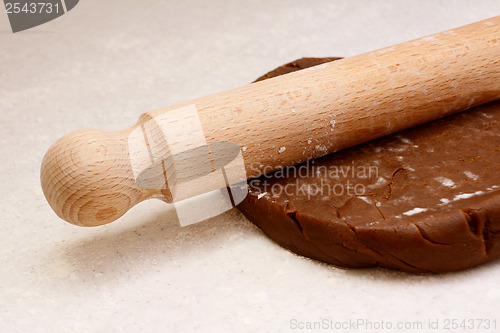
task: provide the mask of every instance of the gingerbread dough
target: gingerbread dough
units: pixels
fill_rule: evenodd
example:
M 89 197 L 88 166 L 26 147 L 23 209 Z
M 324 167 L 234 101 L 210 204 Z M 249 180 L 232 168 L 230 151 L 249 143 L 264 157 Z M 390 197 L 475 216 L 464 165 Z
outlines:
M 500 101 L 482 106 L 374 141 L 289 168 L 249 181 L 249 195 L 238 207 L 248 218 L 279 244 L 295 253 L 344 267 L 365 267 L 378 266 L 414 272 L 445 272 L 463 269 L 485 263 L 500 256 L 500 128 Z M 335 58 L 304 58 L 281 67 L 259 78 L 264 79 L 337 59 Z

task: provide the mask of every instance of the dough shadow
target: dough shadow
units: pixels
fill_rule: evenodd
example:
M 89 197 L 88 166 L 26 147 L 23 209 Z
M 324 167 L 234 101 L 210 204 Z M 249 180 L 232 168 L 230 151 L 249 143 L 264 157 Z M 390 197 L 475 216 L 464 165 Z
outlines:
M 494 260 L 489 262 L 462 270 L 438 273 L 414 273 L 379 267 L 357 268 L 341 268 L 345 270 L 345 274 L 350 276 L 350 278 L 355 278 L 366 281 L 366 280 L 377 281 L 403 282 L 416 281 L 422 282 L 440 280 L 448 280 L 462 278 L 474 274 L 485 273 L 487 274 L 489 270 L 494 269 L 493 267 L 500 264 L 500 260 Z

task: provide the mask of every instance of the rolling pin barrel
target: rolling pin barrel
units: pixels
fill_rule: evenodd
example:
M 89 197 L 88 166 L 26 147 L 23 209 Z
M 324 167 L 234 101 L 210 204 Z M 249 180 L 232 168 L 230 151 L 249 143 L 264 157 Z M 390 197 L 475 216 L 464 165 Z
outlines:
M 182 179 L 179 159 L 168 160 L 173 156 L 179 156 L 180 147 L 200 146 L 213 156 L 212 143 L 230 143 L 239 148 L 247 178 L 252 178 L 277 169 L 293 165 L 464 110 L 500 98 L 500 15 L 486 20 L 389 47 L 336 61 L 143 114 L 135 126 L 127 130 L 112 132 L 85 130 L 72 133 L 58 140 L 49 149 L 42 163 L 41 180 L 43 191 L 49 203 L 58 216 L 71 223 L 83 226 L 96 226 L 114 221 L 140 201 L 154 197 L 170 202 L 176 199 L 170 179 Z M 147 185 L 148 176 L 143 176 L 152 168 L 156 168 L 169 181 L 151 186 Z M 160 161 L 157 165 L 151 167 L 151 160 Z

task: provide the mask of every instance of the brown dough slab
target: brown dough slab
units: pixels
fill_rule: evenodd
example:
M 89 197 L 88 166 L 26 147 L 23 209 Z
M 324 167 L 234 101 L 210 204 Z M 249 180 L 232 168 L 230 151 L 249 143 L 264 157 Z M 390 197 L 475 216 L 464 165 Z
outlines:
M 445 272 L 463 269 L 487 262 L 500 256 L 500 133 L 500 100 L 468 111 L 293 167 L 249 181 L 249 195 L 238 207 L 246 217 L 282 246 L 298 254 L 344 267 L 368 267 L 377 266 L 415 272 Z M 264 75 L 261 79 L 312 66 L 332 59 L 308 58 L 296 61 Z

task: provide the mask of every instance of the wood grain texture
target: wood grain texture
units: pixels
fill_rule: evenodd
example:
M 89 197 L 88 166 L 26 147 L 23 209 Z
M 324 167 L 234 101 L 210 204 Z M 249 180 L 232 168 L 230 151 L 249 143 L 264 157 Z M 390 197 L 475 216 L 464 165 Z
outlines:
M 85 226 L 101 225 L 115 220 L 140 201 L 153 197 L 167 201 L 171 200 L 169 189 L 144 189 L 137 186 L 131 167 L 129 152 L 130 134 L 148 120 L 158 119 L 167 112 L 191 105 L 196 107 L 207 142 L 231 142 L 241 146 L 248 178 L 295 164 L 433 120 L 500 98 L 500 15 L 493 18 L 375 51 L 317 66 L 144 114 L 133 128 L 117 132 L 92 131 L 86 130 L 73 133 L 57 141 L 49 150 L 42 163 L 41 176 L 42 187 L 48 201 L 58 216 L 74 224 Z M 148 149 L 163 150 L 160 134 L 160 141 L 149 143 Z

